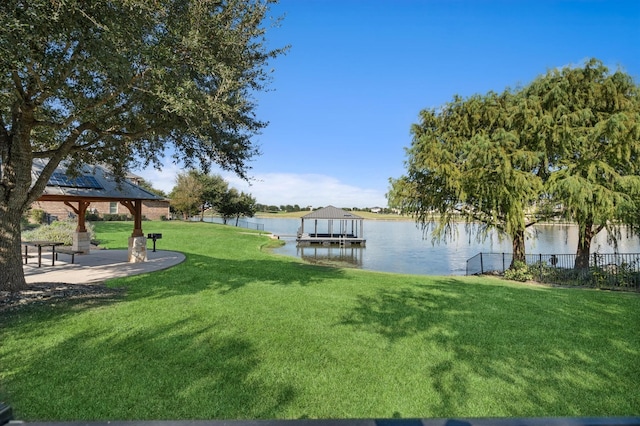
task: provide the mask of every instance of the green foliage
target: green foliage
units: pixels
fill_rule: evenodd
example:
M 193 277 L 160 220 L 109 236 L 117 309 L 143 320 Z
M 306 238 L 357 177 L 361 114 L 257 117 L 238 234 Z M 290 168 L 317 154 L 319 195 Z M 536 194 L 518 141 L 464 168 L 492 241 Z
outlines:
M 32 209 L 30 212 L 30 218 L 32 222 L 33 223 L 37 224 L 41 224 L 45 223 L 46 214 L 44 210 L 38 209 Z
M 420 122 L 412 126 L 413 144 L 407 149 L 406 176 L 390 180 L 391 188 L 387 195 L 390 205 L 412 215 L 424 226 L 433 226 L 432 234 L 436 240 L 449 235 L 451 222 L 461 219 L 477 224 L 478 236 L 493 228 L 512 238 L 514 257 L 524 261 L 524 229 L 536 221 L 560 216 L 578 223 L 580 232 L 577 252 L 588 256 L 591 240 L 601 229 L 624 224 L 640 229 L 640 111 L 640 91 L 631 77 L 620 70 L 612 73 L 598 60 L 592 58 L 581 67 L 569 67 L 550 71 L 523 88 L 498 94 L 475 95 L 465 99 L 457 96 L 440 108 L 423 110 L 420 114 Z
M 515 261 L 513 265 L 508 269 L 504 273 L 504 278 L 515 281 L 525 282 L 533 279 L 534 275 L 526 263 L 519 261 Z
M 100 221 L 104 219 L 98 214 L 96 213 L 91 213 L 87 212 L 85 216 L 85 220 L 91 222 Z
M 238 220 L 240 216 L 253 217 L 256 211 L 255 200 L 251 195 L 243 192 L 239 192 L 234 188 L 230 188 L 223 196 L 218 207 L 218 211 L 226 225 L 228 219 L 234 217 Z
M 42 225 L 39 227 L 32 230 L 27 230 L 22 233 L 22 237 L 25 241 L 34 240 L 41 240 L 61 242 L 69 246 L 73 244 L 73 235 L 76 231 L 77 223 L 74 221 L 68 221 L 55 221 L 48 225 Z M 93 225 L 89 223 L 86 223 L 86 228 L 89 233 L 92 240 L 95 239 L 95 233 Z
M 634 226 L 638 218 L 628 213 L 640 209 L 637 195 L 640 191 L 640 93 L 632 77 L 619 70 L 611 73 L 600 61 L 593 59 L 586 62 L 583 67 L 568 67 L 558 70 L 553 70 L 538 78 L 523 90 L 523 94 L 528 100 L 522 114 L 526 116 L 527 130 L 523 135 L 533 149 L 544 153 L 546 175 L 545 190 L 549 197 L 562 207 L 561 212 L 566 219 L 576 222 L 579 226 L 578 253 L 588 257 L 591 240 L 600 230 L 624 223 Z
M 218 210 L 227 192 L 229 191 L 228 184 L 220 175 L 211 175 L 192 169 L 187 172 L 178 174 L 176 181 L 176 185 L 173 189 L 170 195 L 171 201 L 171 205 L 176 212 L 182 213 L 185 218 L 195 214 L 199 213 L 202 221 L 205 210 L 209 209 Z
M 411 147 L 407 151 L 407 175 L 391 182 L 392 187 L 388 194 L 390 205 L 413 215 L 425 227 L 435 223 L 432 234 L 436 240 L 449 236 L 452 222 L 462 220 L 481 224 L 477 229 L 479 238 L 485 237 L 488 230 L 496 229 L 513 239 L 515 253 L 524 260 L 524 239 L 520 237 L 530 223 L 524 213 L 535 202 L 539 201 L 542 188 L 542 179 L 535 174 L 540 162 L 539 154 L 529 149 L 519 138 L 520 129 L 513 118 L 521 97 L 506 90 L 503 94 L 476 95 L 466 99 L 458 97 L 438 110 L 425 110 L 420 113 L 421 122 L 412 127 L 413 138 Z
M 240 218 L 240 216 L 253 217 L 257 209 L 256 201 L 250 194 L 239 192 L 234 188 L 229 188 L 228 183 L 219 175 L 210 175 L 194 170 L 179 174 L 177 178 L 177 183 L 171 194 L 171 204 L 174 210 L 183 214 L 185 218 L 198 213 L 203 221 L 205 209 L 210 209 L 220 214 L 225 223 L 232 217 Z
M 197 172 L 192 171 L 187 173 L 179 173 L 176 178 L 176 184 L 170 194 L 170 200 L 171 208 L 175 211 L 182 214 L 185 219 L 192 215 L 198 213 L 202 204 L 202 195 L 204 191 L 202 184 L 197 177 Z
M 267 49 L 263 21 L 267 16 L 271 1 L 233 0 L 224 2 L 184 1 L 177 5 L 172 1 L 135 1 L 123 0 L 89 3 L 73 0 L 61 4 L 47 0 L 36 0 L 27 4 L 18 0 L 6 0 L 0 7 L 0 83 L 2 109 L 6 115 L 17 101 L 22 107 L 15 119 L 34 120 L 32 113 L 39 119 L 37 129 L 33 121 L 21 123 L 24 128 L 34 129 L 29 142 L 33 151 L 46 150 L 90 162 L 106 161 L 120 171 L 136 155 L 144 161 L 158 164 L 165 148 L 173 143 L 175 157 L 191 167 L 196 160 L 206 166 L 212 162 L 244 176 L 245 162 L 258 152 L 249 139 L 266 124 L 256 119 L 252 93 L 263 90 L 269 79 L 268 61 L 283 53 L 282 49 Z M 12 123 L 11 117 L 4 117 L 3 123 Z M 71 152 L 65 142 L 75 147 Z
M 154 188 L 151 183 L 146 181 L 146 180 L 141 179 L 137 179 L 136 182 L 137 185 L 153 194 L 163 197 L 167 198 L 167 194 L 164 191 Z
M 624 262 L 619 265 L 614 264 L 608 265 L 592 265 L 587 268 L 563 268 L 550 265 L 546 262 L 538 262 L 528 266 L 528 270 L 534 280 L 544 283 L 554 284 L 564 286 L 570 286 L 587 287 L 607 289 L 630 290 L 636 290 L 640 289 L 640 271 L 638 273 L 637 260 L 629 263 Z M 506 278 L 509 271 L 505 271 Z M 596 253 L 595 258 L 599 257 Z
M 102 220 L 107 221 L 131 221 L 133 220 L 132 216 L 131 216 L 127 214 L 112 214 L 106 213 L 102 215 Z

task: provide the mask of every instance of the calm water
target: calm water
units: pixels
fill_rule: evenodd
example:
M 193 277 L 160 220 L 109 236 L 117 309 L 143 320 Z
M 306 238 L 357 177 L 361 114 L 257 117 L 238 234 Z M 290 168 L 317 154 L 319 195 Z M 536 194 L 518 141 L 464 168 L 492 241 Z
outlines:
M 458 225 L 458 237 L 451 241 L 432 244 L 430 235 L 424 236 L 421 230 L 412 221 L 388 221 L 364 220 L 364 236 L 367 240 L 366 248 L 350 247 L 296 247 L 295 234 L 301 223 L 300 219 L 251 218 L 248 223 L 264 225 L 264 230 L 280 235 L 291 235 L 280 238 L 287 243 L 274 251 L 277 253 L 301 257 L 311 260 L 317 259 L 339 263 L 344 262 L 354 266 L 369 270 L 426 275 L 464 275 L 466 271 L 466 260 L 480 252 L 511 253 L 511 242 L 507 240 L 500 241 L 496 233 L 482 242 L 478 242 L 473 235 L 469 237 L 463 224 Z M 527 253 L 558 254 L 574 254 L 577 244 L 577 227 L 572 225 L 542 225 L 535 228 L 535 234 L 528 237 L 526 243 Z M 618 252 L 635 253 L 640 252 L 640 239 L 623 235 L 618 244 Z M 597 236 L 592 244 L 592 252 L 611 253 L 617 251 L 607 241 L 606 235 L 603 231 Z

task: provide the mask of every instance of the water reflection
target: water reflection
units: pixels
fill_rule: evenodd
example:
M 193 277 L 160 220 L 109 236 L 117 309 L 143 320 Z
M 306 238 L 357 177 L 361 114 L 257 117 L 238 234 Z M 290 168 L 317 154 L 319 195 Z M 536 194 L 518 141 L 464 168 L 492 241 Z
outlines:
M 297 256 L 311 263 L 315 263 L 340 267 L 357 267 L 361 268 L 363 265 L 363 258 L 364 248 L 358 247 L 335 247 L 313 246 L 307 246 L 305 247 L 296 247 L 296 252 Z

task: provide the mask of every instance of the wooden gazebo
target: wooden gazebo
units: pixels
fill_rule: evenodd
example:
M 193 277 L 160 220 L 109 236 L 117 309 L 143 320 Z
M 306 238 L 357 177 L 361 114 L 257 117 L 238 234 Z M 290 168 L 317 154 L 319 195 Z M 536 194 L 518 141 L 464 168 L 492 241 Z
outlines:
M 365 246 L 366 241 L 363 237 L 363 228 L 364 218 L 333 206 L 328 206 L 310 213 L 301 218 L 302 222 L 297 234 L 297 242 L 298 246 L 318 245 L 336 245 L 349 246 L 354 245 Z
M 99 165 L 84 165 L 77 176 L 67 175 L 67 170 L 64 165 L 60 165 L 51 176 L 43 193 L 37 201 L 48 201 L 61 202 L 70 207 L 77 217 L 77 227 L 74 235 L 73 250 L 84 253 L 90 253 L 90 238 L 85 225 L 86 211 L 92 202 L 118 202 L 127 208 L 134 219 L 133 229 L 129 242 L 129 262 L 138 262 L 146 260 L 146 241 L 142 229 L 142 203 L 146 200 L 160 200 L 164 199 L 124 179 L 117 180 L 107 167 Z M 46 164 L 46 160 L 34 160 L 32 172 L 34 182 L 41 173 Z

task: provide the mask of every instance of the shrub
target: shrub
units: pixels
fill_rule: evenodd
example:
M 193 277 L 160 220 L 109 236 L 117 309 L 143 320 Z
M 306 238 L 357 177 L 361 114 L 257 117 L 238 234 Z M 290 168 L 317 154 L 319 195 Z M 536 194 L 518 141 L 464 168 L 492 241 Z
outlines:
M 42 225 L 35 229 L 23 232 L 21 237 L 25 240 L 41 240 L 61 242 L 67 245 L 73 245 L 73 235 L 75 232 L 77 225 L 76 221 L 68 221 L 56 221 L 49 225 Z M 91 239 L 95 239 L 95 232 L 91 224 L 87 222 L 86 227 L 90 235 Z
M 103 216 L 103 220 L 106 221 L 129 221 L 133 219 L 128 215 L 124 214 L 123 214 L 104 214 Z
M 103 219 L 96 213 L 86 213 L 85 220 L 88 221 L 100 221 Z
M 512 267 L 511 267 L 505 271 L 504 276 L 507 279 L 511 280 L 524 282 L 533 279 L 533 275 L 526 263 L 519 261 L 515 261 Z
M 45 223 L 45 220 L 46 214 L 44 210 L 38 209 L 32 209 L 30 213 L 30 218 L 33 223 L 40 224 Z

